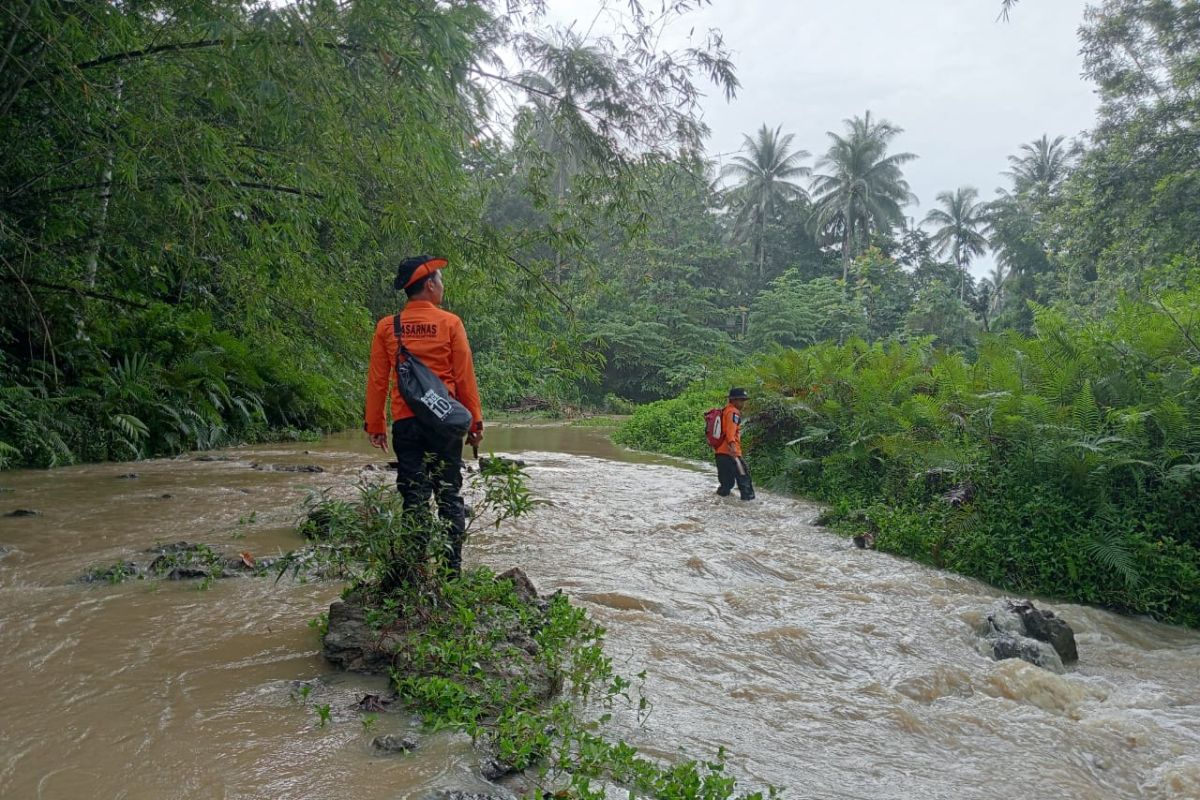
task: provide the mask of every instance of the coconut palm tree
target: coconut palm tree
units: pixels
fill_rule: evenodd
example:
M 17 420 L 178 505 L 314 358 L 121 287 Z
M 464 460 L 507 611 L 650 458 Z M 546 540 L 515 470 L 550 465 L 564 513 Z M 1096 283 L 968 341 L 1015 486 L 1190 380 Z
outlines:
M 847 279 L 851 250 L 861 251 L 870 245 L 872 231 L 883 232 L 903 223 L 902 206 L 917 201 L 903 175 L 901 166 L 917 157 L 910 153 L 887 154 L 890 142 L 904 130 L 885 120 L 873 121 L 869 109 L 864 116 L 845 120 L 846 132 L 844 136 L 829 132 L 831 145 L 816 167 L 825 171 L 814 176 L 813 187 L 815 206 L 812 222 L 816 232 L 840 239 L 843 261 L 843 281 Z
M 944 191 L 937 194 L 935 199 L 943 206 L 927 212 L 924 223 L 941 226 L 932 233 L 932 240 L 939 254 L 949 253 L 960 273 L 960 300 L 965 297 L 966 268 L 972 258 L 986 252 L 988 241 L 982 231 L 987 228 L 987 218 L 986 205 L 978 201 L 978 192 L 974 187 L 964 186 L 952 192 Z
M 766 228 L 778 208 L 785 203 L 807 198 L 807 192 L 792 180 L 811 175 L 811 169 L 799 164 L 812 154 L 802 149 L 791 151 L 794 134 L 781 135 L 781 126 L 772 131 L 764 123 L 754 136 L 744 135 L 743 148 L 747 154 L 735 156 L 721 171 L 722 178 L 733 178 L 735 185 L 729 196 L 731 203 L 737 210 L 734 229 L 740 232 L 741 237 L 752 242 L 760 279 L 764 273 Z
M 1005 284 L 1009 276 L 1002 264 L 997 263 L 993 265 L 991 273 L 985 280 L 991 287 L 991 310 L 995 313 L 1002 309 L 1004 304 L 1004 294 Z
M 1066 176 L 1070 163 L 1070 156 L 1067 150 L 1063 147 L 1064 137 L 1060 135 L 1051 141 L 1045 133 L 1041 138 L 1021 146 L 1019 154 L 1007 157 L 1011 167 L 1004 173 L 1012 178 L 1017 194 L 1031 194 L 1038 199 L 1044 199 L 1057 190 Z

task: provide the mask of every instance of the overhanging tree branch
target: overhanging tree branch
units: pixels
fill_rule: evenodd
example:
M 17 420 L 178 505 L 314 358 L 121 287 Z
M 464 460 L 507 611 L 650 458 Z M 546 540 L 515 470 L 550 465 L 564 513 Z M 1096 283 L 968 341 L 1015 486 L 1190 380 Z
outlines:
M 131 300 L 107 293 L 72 285 L 59 284 L 13 275 L 0 276 L 0 281 L 17 284 L 24 286 L 31 286 L 62 293 L 71 293 L 120 305 L 144 310 L 151 307 L 147 304 Z

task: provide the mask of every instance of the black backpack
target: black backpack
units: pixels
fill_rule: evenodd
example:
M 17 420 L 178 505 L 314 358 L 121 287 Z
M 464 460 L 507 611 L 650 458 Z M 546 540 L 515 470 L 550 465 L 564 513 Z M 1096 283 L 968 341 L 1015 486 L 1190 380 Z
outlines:
M 402 340 L 400 314 L 395 314 L 393 324 L 398 346 L 396 365 L 399 391 L 416 417 L 431 430 L 448 438 L 461 439 L 466 435 L 472 425 L 472 416 L 465 406 L 453 397 L 442 380 L 405 347 Z

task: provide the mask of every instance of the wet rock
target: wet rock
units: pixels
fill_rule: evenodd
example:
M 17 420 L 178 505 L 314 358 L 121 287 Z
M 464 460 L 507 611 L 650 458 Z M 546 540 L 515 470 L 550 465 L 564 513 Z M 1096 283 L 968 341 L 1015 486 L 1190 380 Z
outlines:
M 523 570 L 518 567 L 514 567 L 496 576 L 497 581 L 507 580 L 511 582 L 518 599 L 528 605 L 534 604 L 538 599 L 537 590 Z
M 389 706 L 394 702 L 394 698 L 386 698 L 376 694 L 366 694 L 358 701 L 357 706 L 359 711 L 371 713 L 379 713 L 388 710 Z
M 324 469 L 318 465 L 281 465 L 277 464 L 269 465 L 264 465 L 256 463 L 252 463 L 251 468 L 256 470 L 265 471 L 299 473 L 325 473 Z
M 381 736 L 375 737 L 372 742 L 373 747 L 380 751 L 404 753 L 413 751 L 417 746 L 417 742 L 412 738 L 405 736 L 393 734 L 389 734 Z
M 202 579 L 212 577 L 220 577 L 223 571 L 220 556 L 207 545 L 180 541 L 148 549 L 144 552 L 156 555 L 147 567 L 148 574 L 172 580 Z
M 82 582 L 103 582 L 118 583 L 131 578 L 159 578 L 169 580 L 200 580 L 231 577 L 243 575 L 264 576 L 278 562 L 278 558 L 257 558 L 247 551 L 226 555 L 205 544 L 180 541 L 156 546 L 143 551 L 141 558 L 96 567 L 78 579 Z
M 118 476 L 117 475 L 118 479 L 139 479 L 140 475 L 137 473 L 126 473 Z
M 243 551 L 231 556 L 225 556 L 220 559 L 220 564 L 224 573 L 232 575 L 243 574 L 251 574 L 260 575 L 271 568 L 279 559 L 269 557 L 265 558 L 257 557 L 248 551 Z
M 1064 664 L 1078 662 L 1078 653 L 1074 633 L 1068 624 L 1051 611 L 1037 609 L 1031 602 L 1011 603 L 1012 610 L 1022 619 L 1027 636 L 1049 644 L 1053 647 Z
M 480 737 L 476 741 L 474 746 L 478 761 L 478 769 L 481 776 L 486 780 L 495 781 L 520 771 L 500 757 L 496 743 L 487 737 Z
M 25 517 L 40 516 L 41 512 L 36 510 L 19 508 L 5 514 L 4 516 L 15 518 Z
M 475 792 L 463 790 L 444 790 L 428 796 L 427 800 L 512 800 L 512 795 L 506 794 L 492 794 Z
M 1078 662 L 1078 654 L 1073 631 L 1067 623 L 1050 611 L 1038 609 L 1028 600 L 1002 600 L 993 605 L 986 616 L 986 629 L 982 632 L 991 644 L 991 653 L 995 659 L 1020 658 L 1036 665 L 1061 672 L 1066 664 Z
M 125 561 L 106 567 L 98 567 L 77 579 L 82 583 L 109 583 L 114 584 L 121 583 L 132 578 L 137 578 L 145 571 L 132 561 Z
M 868 531 L 866 533 L 855 535 L 852 540 L 855 546 L 860 549 L 874 549 L 875 541 L 875 535 Z
M 323 638 L 323 650 L 325 658 L 341 669 L 354 672 L 385 673 L 392 664 L 393 658 L 392 650 L 398 643 L 398 636 L 373 629 L 366 621 L 366 609 L 360 604 L 347 601 L 337 601 L 330 606 L 327 632 Z
M 1039 667 L 1059 673 L 1064 672 L 1064 665 L 1054 648 L 1048 644 L 1031 638 L 1007 634 L 996 636 L 991 641 L 993 658 L 1000 660 L 1018 658 Z

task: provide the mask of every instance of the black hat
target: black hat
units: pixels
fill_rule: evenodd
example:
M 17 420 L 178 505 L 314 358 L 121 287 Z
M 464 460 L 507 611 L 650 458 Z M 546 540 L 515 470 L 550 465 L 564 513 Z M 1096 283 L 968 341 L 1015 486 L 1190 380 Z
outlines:
M 398 266 L 396 277 L 394 281 L 394 288 L 399 291 L 404 289 L 419 280 L 447 266 L 448 262 L 445 258 L 422 255 L 404 259 Z
M 748 399 L 749 396 L 745 388 L 731 388 L 728 397 L 730 399 Z

